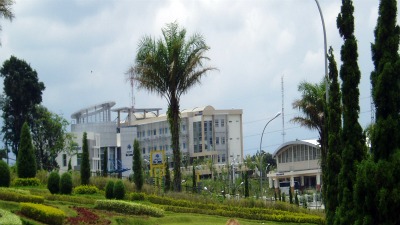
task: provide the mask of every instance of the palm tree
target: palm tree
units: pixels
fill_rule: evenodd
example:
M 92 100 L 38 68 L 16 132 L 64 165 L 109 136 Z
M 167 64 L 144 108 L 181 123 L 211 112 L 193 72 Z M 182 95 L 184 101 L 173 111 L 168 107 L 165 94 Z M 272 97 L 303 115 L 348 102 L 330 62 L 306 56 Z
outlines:
M 297 116 L 291 119 L 290 122 L 298 124 L 311 130 L 317 130 L 319 134 L 319 142 L 321 146 L 321 150 L 326 149 L 326 145 L 325 122 L 325 108 L 326 104 L 325 99 L 325 82 L 324 80 L 317 84 L 312 84 L 304 81 L 300 83 L 298 87 L 298 91 L 302 93 L 301 99 L 297 99 L 292 103 L 292 107 L 301 111 L 305 116 Z
M 11 10 L 11 7 L 14 2 L 13 0 L 0 0 L 0 18 L 2 17 L 9 20 L 11 22 L 14 17 L 14 15 Z M 1 24 L 0 26 L 0 32 L 1 30 Z
M 203 66 L 205 61 L 210 59 L 204 55 L 209 48 L 206 44 L 201 34 L 195 34 L 186 40 L 186 29 L 180 28 L 176 22 L 165 25 L 167 26 L 162 29 L 162 38 L 158 39 L 157 41 L 149 36 L 144 36 L 140 41 L 134 66 L 129 69 L 128 74 L 132 75 L 137 82 L 139 87 L 164 97 L 168 103 L 168 107 L 167 116 L 170 127 L 174 166 L 174 190 L 181 192 L 181 173 L 180 169 L 181 161 L 181 153 L 179 147 L 180 109 L 180 96 L 188 91 L 192 87 L 200 83 L 201 78 L 207 72 L 216 68 Z

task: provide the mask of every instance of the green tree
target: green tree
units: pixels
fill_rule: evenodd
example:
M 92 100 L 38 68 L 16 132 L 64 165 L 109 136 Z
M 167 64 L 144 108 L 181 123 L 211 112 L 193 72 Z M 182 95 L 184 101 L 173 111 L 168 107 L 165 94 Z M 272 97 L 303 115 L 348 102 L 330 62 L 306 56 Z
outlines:
M 180 99 L 181 95 L 188 92 L 190 88 L 200 83 L 200 80 L 207 72 L 215 68 L 204 66 L 204 62 L 209 59 L 205 56 L 205 52 L 210 49 L 206 44 L 201 34 L 195 34 L 186 40 L 186 29 L 180 28 L 176 22 L 168 24 L 162 30 L 163 37 L 157 40 L 157 41 L 149 36 L 146 36 L 141 39 L 136 57 L 135 64 L 128 72 L 134 79 L 138 81 L 139 88 L 143 88 L 166 98 L 168 105 L 167 116 L 171 133 L 171 146 L 173 150 L 174 174 L 174 190 L 180 192 L 181 190 L 181 152 L 179 146 L 180 116 Z
M 332 48 L 330 48 L 328 56 L 329 64 L 329 77 L 330 81 L 329 90 L 328 117 L 328 147 L 326 159 L 326 166 L 322 172 L 322 176 L 324 187 L 322 191 L 326 213 L 326 224 L 333 224 L 336 209 L 339 203 L 337 197 L 339 193 L 338 184 L 338 179 L 337 174 L 340 174 L 341 162 L 341 123 L 342 125 L 341 116 L 341 101 L 340 90 L 338 80 L 338 71 Z
M 88 185 L 90 180 L 90 171 L 89 152 L 88 146 L 87 133 L 85 132 L 83 133 L 82 146 L 82 156 L 80 172 L 81 174 L 81 184 L 84 185 Z
M 248 198 L 249 196 L 249 186 L 248 173 L 249 172 L 245 171 L 244 176 L 244 181 L 245 179 L 244 186 L 245 184 L 244 189 L 245 187 L 244 192 L 245 198 Z
M 339 195 L 339 205 L 336 212 L 335 219 L 335 224 L 354 224 L 356 216 L 354 209 L 356 204 L 353 200 L 353 189 L 356 178 L 356 168 L 358 163 L 366 157 L 366 151 L 365 138 L 361 127 L 358 121 L 358 116 L 360 111 L 359 102 L 359 90 L 358 86 L 360 81 L 361 74 L 357 62 L 358 57 L 357 48 L 357 41 L 354 35 L 354 8 L 351 0 L 342 0 L 341 11 L 337 18 L 337 25 L 340 35 L 344 40 L 341 50 L 341 57 L 342 63 L 340 71 L 340 76 L 342 80 L 342 90 L 343 118 L 343 127 L 341 135 L 342 143 L 341 168 L 338 179 Z
M 48 180 L 47 187 L 51 194 L 55 194 L 59 193 L 60 189 L 60 176 L 58 172 L 56 171 L 54 171 L 50 173 Z
M 9 20 L 11 22 L 14 17 L 14 15 L 11 10 L 11 7 L 14 2 L 13 0 L 0 0 L 0 18 L 2 17 Z M 0 26 L 0 32 L 2 29 L 1 24 Z M 1 46 L 1 41 L 0 44 Z
M 133 145 L 133 163 L 132 170 L 134 174 L 134 175 L 133 179 L 137 189 L 138 190 L 140 191 L 142 189 L 144 181 L 143 168 L 142 163 L 142 159 L 140 150 L 139 141 L 136 139 L 135 138 Z
M 0 159 L 0 187 L 9 187 L 10 185 L 10 180 L 11 178 L 10 171 L 9 167 L 7 163 Z
M 58 115 L 51 112 L 45 107 L 41 105 L 36 105 L 34 113 L 36 118 L 33 122 L 32 129 L 32 137 L 36 150 L 36 157 L 38 168 L 50 171 L 59 167 L 55 159 L 60 152 L 65 148 L 67 128 L 69 124 L 64 118 Z
M 196 189 L 196 177 L 197 179 L 195 171 L 195 165 L 193 165 L 192 168 L 192 183 L 193 193 L 197 192 Z
M 30 131 L 29 126 L 27 122 L 25 122 L 22 127 L 22 129 L 20 133 L 21 134 L 19 150 L 19 153 L 17 157 L 17 173 L 19 178 L 31 178 L 35 177 L 37 168 L 36 163 L 35 157 L 34 148 L 32 144 L 32 140 Z
M 27 121 L 30 126 L 33 122 L 34 118 L 35 105 L 42 103 L 42 93 L 45 88 L 44 84 L 38 80 L 37 72 L 31 68 L 28 63 L 11 55 L 10 59 L 6 60 L 0 70 L 0 76 L 4 79 L 3 84 L 4 98 L 2 104 L 2 117 L 4 121 L 2 128 L 4 143 L 7 149 L 11 148 L 12 152 L 18 157 L 18 147 L 20 142 L 21 130 L 23 123 Z
M 399 194 L 400 180 L 399 175 L 400 169 L 400 120 L 399 116 L 400 106 L 399 84 L 400 80 L 399 40 L 400 30 L 396 20 L 397 14 L 397 1 L 393 0 L 380 0 L 379 13 L 375 30 L 375 41 L 371 46 L 373 63 L 375 67 L 371 74 L 372 94 L 376 111 L 376 123 L 370 126 L 369 132 L 371 139 L 371 147 L 372 157 L 365 160 L 358 166 L 356 181 L 354 189 L 354 199 L 356 203 L 355 215 L 357 215 L 356 224 L 400 224 L 400 219 L 397 214 L 400 207 L 400 198 Z
M 164 189 L 165 189 L 164 191 L 166 192 L 170 190 L 171 190 L 171 178 L 169 166 L 168 157 L 167 158 L 165 168 L 165 185 Z
M 72 183 L 72 175 L 70 173 L 66 172 L 62 174 L 60 180 L 60 193 L 63 194 L 68 194 L 68 195 L 72 193 L 73 184 Z

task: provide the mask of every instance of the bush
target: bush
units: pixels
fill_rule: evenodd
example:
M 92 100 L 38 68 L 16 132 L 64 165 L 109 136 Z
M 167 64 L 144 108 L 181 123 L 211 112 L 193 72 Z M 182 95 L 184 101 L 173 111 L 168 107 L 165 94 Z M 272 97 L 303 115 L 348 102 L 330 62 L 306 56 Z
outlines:
M 113 199 L 114 197 L 114 181 L 110 180 L 107 183 L 105 193 L 105 197 L 108 199 Z
M 45 185 L 47 185 L 48 181 L 48 171 L 44 170 L 38 170 L 36 174 L 36 179 L 37 177 L 40 181 L 40 184 Z
M 119 200 L 97 200 L 95 206 L 95 208 L 99 209 L 110 210 L 115 211 L 120 213 L 136 215 L 147 215 L 155 217 L 160 217 L 164 216 L 164 211 L 161 209 L 155 207 L 131 202 L 127 202 Z
M 125 196 L 125 186 L 122 180 L 119 180 L 115 182 L 113 190 L 113 194 L 116 199 L 120 199 L 119 200 L 124 198 Z
M 83 204 L 95 204 L 96 200 L 91 198 L 79 197 L 80 196 L 63 195 L 59 195 L 55 194 L 57 195 L 47 195 L 45 198 L 50 201 L 62 201 L 74 203 Z
M 0 210 L 0 224 L 15 225 L 22 225 L 22 222 L 20 218 L 16 215 L 8 211 L 1 209 Z
M 53 172 L 50 173 L 48 180 L 47 187 L 51 194 L 54 194 L 59 193 L 60 189 L 60 176 L 58 172 L 53 171 Z
M 7 163 L 0 159 L 0 187 L 9 187 L 10 185 L 10 170 L 7 164 Z
M 8 201 L 21 202 L 44 203 L 44 197 L 40 196 L 33 195 L 27 194 L 19 193 L 16 191 L 12 191 L 0 189 L 0 200 Z
M 144 201 L 145 199 L 145 194 L 143 193 L 134 192 L 129 195 L 129 200 L 134 201 Z
M 37 178 L 16 178 L 13 185 L 16 186 L 39 186 L 40 184 L 40 180 Z
M 26 216 L 35 220 L 46 223 L 47 224 L 62 225 L 65 217 L 66 217 L 65 213 L 61 210 L 56 208 L 40 204 L 26 203 L 21 203 L 21 213 Z
M 0 192 L 12 192 L 26 195 L 30 195 L 31 194 L 29 190 L 20 189 L 16 188 L 12 188 L 0 187 Z
M 74 188 L 74 194 L 95 194 L 99 192 L 99 190 L 96 186 L 88 185 L 81 185 Z
M 109 179 L 106 177 L 99 176 L 95 176 L 90 178 L 90 185 L 94 185 L 95 186 L 100 190 L 105 190 L 105 188 Z
M 62 174 L 60 180 L 60 193 L 63 194 L 71 194 L 72 192 L 72 178 L 70 173 L 66 172 Z

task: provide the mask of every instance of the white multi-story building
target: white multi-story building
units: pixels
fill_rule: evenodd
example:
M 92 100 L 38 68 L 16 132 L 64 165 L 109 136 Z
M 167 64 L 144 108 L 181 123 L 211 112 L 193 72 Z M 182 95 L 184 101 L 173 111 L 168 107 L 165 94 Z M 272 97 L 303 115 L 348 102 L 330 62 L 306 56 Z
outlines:
M 91 172 L 101 172 L 103 167 L 103 154 L 107 149 L 108 157 L 108 171 L 120 172 L 123 176 L 128 176 L 132 167 L 133 142 L 136 138 L 140 144 L 143 158 L 149 160 L 151 150 L 165 150 L 166 156 L 170 156 L 171 168 L 173 163 L 170 128 L 165 114 L 159 114 L 160 108 L 146 109 L 119 108 L 112 109 L 116 102 L 107 102 L 80 110 L 72 115 L 73 122 L 71 130 L 78 145 L 77 154 L 73 155 L 63 152 L 57 158 L 61 171 L 67 170 L 67 164 L 70 157 L 72 167 L 78 170 L 80 165 L 80 158 L 83 132 L 87 132 L 89 145 Z M 180 150 L 182 154 L 182 161 L 190 163 L 196 160 L 212 159 L 214 164 L 228 165 L 233 161 L 237 163 L 243 161 L 242 109 L 217 110 L 210 106 L 181 111 L 180 144 Z M 115 120 L 111 120 L 112 112 L 117 114 Z

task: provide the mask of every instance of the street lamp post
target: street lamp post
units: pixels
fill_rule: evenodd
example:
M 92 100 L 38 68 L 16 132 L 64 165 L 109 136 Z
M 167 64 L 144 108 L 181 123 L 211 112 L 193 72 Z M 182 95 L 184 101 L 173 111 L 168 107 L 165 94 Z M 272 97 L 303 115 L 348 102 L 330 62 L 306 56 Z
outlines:
M 329 100 L 329 91 L 328 86 L 329 88 L 329 84 L 328 79 L 329 81 L 328 74 L 328 67 L 327 50 L 327 43 L 326 32 L 324 20 L 323 14 L 319 4 L 318 0 L 315 0 L 316 3 L 318 8 L 321 19 L 322 27 L 323 27 L 324 41 L 324 48 L 325 66 L 325 75 L 326 93 L 326 102 L 330 101 Z
M 260 175 L 260 186 L 261 198 L 262 196 L 262 160 L 261 151 L 263 136 L 265 130 L 267 126 L 270 122 L 278 117 L 281 113 L 282 112 L 278 112 L 274 117 L 267 122 L 263 130 L 260 141 L 259 156 L 261 157 L 259 161 Z

